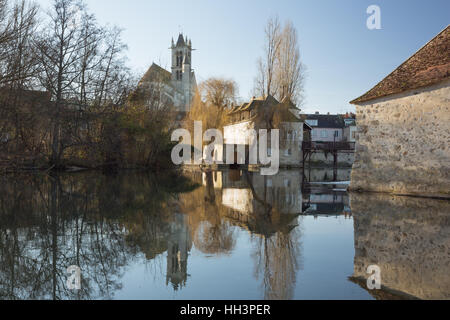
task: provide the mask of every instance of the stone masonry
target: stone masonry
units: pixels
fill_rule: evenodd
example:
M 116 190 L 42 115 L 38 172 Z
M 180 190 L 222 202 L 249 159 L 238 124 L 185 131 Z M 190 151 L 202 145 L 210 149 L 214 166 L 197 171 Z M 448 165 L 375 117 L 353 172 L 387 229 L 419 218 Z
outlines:
M 357 106 L 358 139 L 357 139 L 355 163 L 353 167 L 351 189 L 400 194 L 440 197 L 450 198 L 450 79 L 438 84 L 424 88 L 412 90 L 391 96 L 369 101 Z

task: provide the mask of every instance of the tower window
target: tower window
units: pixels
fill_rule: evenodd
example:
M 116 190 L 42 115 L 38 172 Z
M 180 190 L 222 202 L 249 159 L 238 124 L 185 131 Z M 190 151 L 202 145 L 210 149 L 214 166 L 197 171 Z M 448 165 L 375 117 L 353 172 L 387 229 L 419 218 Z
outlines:
M 176 60 L 176 65 L 177 67 L 181 67 L 182 66 L 183 54 L 180 50 L 179 52 L 178 50 Z

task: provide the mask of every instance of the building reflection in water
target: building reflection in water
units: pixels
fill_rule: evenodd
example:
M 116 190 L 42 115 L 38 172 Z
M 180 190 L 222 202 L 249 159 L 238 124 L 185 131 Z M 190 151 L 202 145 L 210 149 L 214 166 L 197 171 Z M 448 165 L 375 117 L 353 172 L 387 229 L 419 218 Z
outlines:
M 191 249 L 191 245 L 192 243 L 186 216 L 179 213 L 174 213 L 174 220 L 170 224 L 170 231 L 167 242 L 168 242 L 167 255 L 167 261 L 166 284 L 170 282 L 175 290 L 178 290 L 186 285 L 187 277 L 187 270 L 188 254 Z
M 291 299 L 296 282 L 297 272 L 301 266 L 301 231 L 297 224 L 297 217 L 303 212 L 302 177 L 300 171 L 281 171 L 275 176 L 264 176 L 243 171 L 230 171 L 222 177 L 222 203 L 225 217 L 234 224 L 251 232 L 254 251 L 252 255 L 255 265 L 255 276 L 261 280 L 265 299 Z
M 355 246 L 354 274 L 352 279 L 365 287 L 366 270 L 369 265 L 378 265 L 381 270 L 381 278 L 383 290 L 368 291 L 378 299 L 407 298 L 434 299 L 450 299 L 450 201 L 442 200 L 395 196 L 382 194 L 365 194 L 351 193 L 351 207 L 354 218 Z
M 189 265 L 192 251 L 196 250 L 196 259 L 207 257 L 232 256 L 243 229 L 249 233 L 251 262 L 254 276 L 261 287 L 262 297 L 268 299 L 294 299 L 304 261 L 302 216 L 353 216 L 355 245 L 354 272 L 351 280 L 365 287 L 366 269 L 371 263 L 381 266 L 383 290 L 369 292 L 376 298 L 394 298 L 411 296 L 421 298 L 449 298 L 450 287 L 448 274 L 450 257 L 449 216 L 449 201 L 408 198 L 379 195 L 351 194 L 351 211 L 348 194 L 335 185 L 318 186 L 308 184 L 300 171 L 281 170 L 277 176 L 261 176 L 255 173 L 231 170 L 220 172 L 195 172 L 180 176 L 161 177 L 139 174 L 127 174 L 109 177 L 92 173 L 51 177 L 0 177 L 0 299 L 108 299 L 123 288 L 122 280 L 129 265 L 145 263 L 158 280 L 178 292 L 190 285 Z M 66 271 L 68 265 L 79 265 L 82 271 L 82 290 L 75 292 L 65 287 Z M 326 180 L 327 170 L 316 169 L 306 174 L 316 181 Z M 346 181 L 349 171 L 338 173 Z

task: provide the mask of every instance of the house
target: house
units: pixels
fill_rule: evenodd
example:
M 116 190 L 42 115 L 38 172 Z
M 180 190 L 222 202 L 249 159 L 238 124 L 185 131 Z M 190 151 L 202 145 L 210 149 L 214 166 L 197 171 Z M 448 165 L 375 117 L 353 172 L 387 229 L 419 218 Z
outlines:
M 152 64 L 139 83 L 139 87 L 152 95 L 157 95 L 156 100 L 163 103 L 168 103 L 174 106 L 176 111 L 186 113 L 191 109 L 191 103 L 197 89 L 195 73 L 192 67 L 192 41 L 180 33 L 176 45 L 172 39 L 171 48 L 172 57 L 171 72 L 154 63 Z
M 347 113 L 344 115 L 342 115 L 345 125 L 345 127 L 343 133 L 343 140 L 349 142 L 355 143 L 356 141 L 357 128 L 356 123 L 356 115 L 352 113 Z
M 302 144 L 304 140 L 304 131 L 311 129 L 300 119 L 300 111 L 291 101 L 287 100 L 280 102 L 270 95 L 266 97 L 254 98 L 249 102 L 233 107 L 228 114 L 229 121 L 224 127 L 224 140 L 225 146 L 234 148 L 234 146 L 243 145 L 247 147 L 253 143 L 253 137 L 247 133 L 253 129 L 257 132 L 262 129 L 279 129 L 279 136 L 280 140 L 279 147 L 280 148 L 279 157 L 281 166 L 287 166 L 300 167 L 302 164 Z M 268 145 L 268 155 L 271 156 L 270 136 L 269 134 Z M 240 164 L 246 159 L 240 159 Z
M 305 122 L 312 128 L 311 137 L 311 141 L 316 142 L 339 142 L 343 141 L 343 137 L 344 133 L 345 123 L 342 117 L 338 115 L 320 114 L 318 112 L 314 114 L 307 114 Z
M 368 92 L 351 102 L 356 106 L 358 134 L 356 150 L 356 159 L 353 167 L 351 189 L 410 195 L 450 198 L 450 153 L 449 149 L 450 133 L 450 26 L 447 27 Z

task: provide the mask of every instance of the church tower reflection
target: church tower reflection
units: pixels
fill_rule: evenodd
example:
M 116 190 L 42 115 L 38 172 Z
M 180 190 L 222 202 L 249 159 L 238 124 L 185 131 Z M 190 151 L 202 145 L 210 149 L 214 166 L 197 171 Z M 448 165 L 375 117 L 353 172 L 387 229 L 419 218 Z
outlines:
M 187 270 L 188 256 L 192 246 L 192 243 L 187 220 L 187 216 L 183 214 L 177 213 L 174 216 L 174 220 L 170 224 L 170 233 L 168 239 L 167 258 L 167 262 L 166 285 L 171 284 L 175 291 L 185 287 L 188 275 Z

